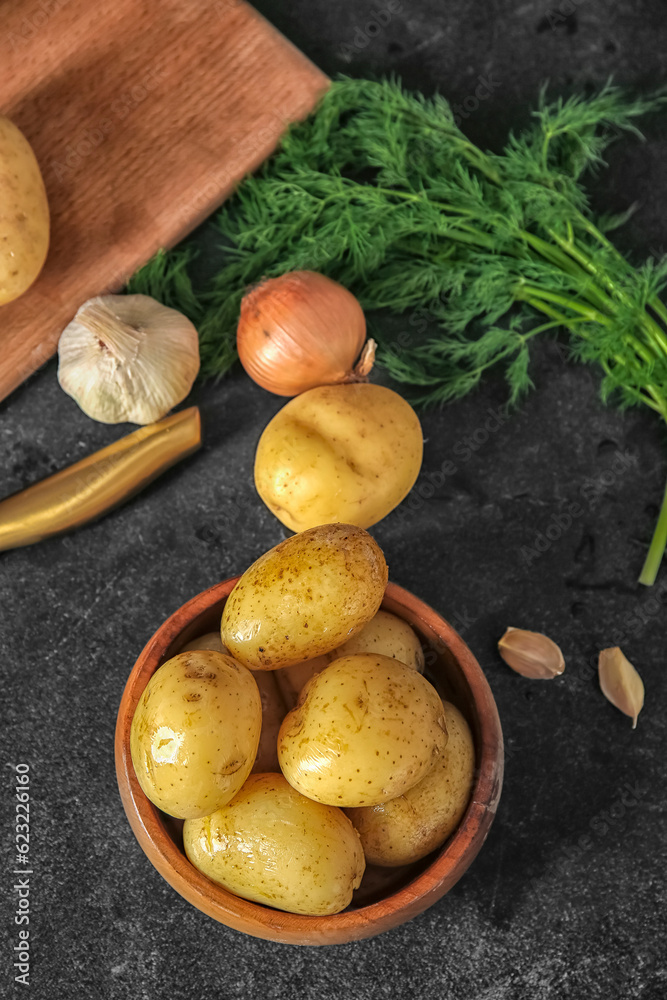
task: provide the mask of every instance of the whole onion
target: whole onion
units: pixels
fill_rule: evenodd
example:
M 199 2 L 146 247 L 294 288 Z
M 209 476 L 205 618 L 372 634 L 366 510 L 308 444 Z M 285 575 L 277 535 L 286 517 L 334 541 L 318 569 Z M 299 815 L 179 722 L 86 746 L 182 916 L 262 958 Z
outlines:
M 243 367 L 253 380 L 269 391 L 282 396 L 293 396 L 322 385 L 365 380 L 374 362 L 375 342 L 370 340 L 364 345 L 366 334 L 365 316 L 357 299 L 340 284 L 316 272 L 296 271 L 262 282 L 247 293 L 242 300 L 237 336 L 238 353 Z

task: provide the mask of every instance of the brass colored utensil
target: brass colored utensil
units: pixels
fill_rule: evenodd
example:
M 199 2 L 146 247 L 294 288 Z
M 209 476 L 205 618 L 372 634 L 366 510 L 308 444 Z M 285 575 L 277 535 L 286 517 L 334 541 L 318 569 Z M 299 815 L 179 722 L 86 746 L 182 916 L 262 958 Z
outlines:
M 174 464 L 197 450 L 201 444 L 200 414 L 197 407 L 192 407 L 137 430 L 69 467 L 0 502 L 0 550 L 29 545 L 56 534 L 68 531 L 101 516 L 133 495 Z

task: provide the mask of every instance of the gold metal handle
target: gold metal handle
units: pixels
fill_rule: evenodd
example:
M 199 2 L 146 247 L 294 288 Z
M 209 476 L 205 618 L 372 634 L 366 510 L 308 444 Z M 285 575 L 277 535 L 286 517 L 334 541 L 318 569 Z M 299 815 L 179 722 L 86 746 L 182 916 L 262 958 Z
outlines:
M 53 535 L 68 531 L 101 516 L 136 493 L 167 469 L 199 448 L 201 444 L 200 414 L 197 407 L 191 407 L 153 424 L 141 428 L 69 467 L 0 502 L 0 551 L 28 545 Z

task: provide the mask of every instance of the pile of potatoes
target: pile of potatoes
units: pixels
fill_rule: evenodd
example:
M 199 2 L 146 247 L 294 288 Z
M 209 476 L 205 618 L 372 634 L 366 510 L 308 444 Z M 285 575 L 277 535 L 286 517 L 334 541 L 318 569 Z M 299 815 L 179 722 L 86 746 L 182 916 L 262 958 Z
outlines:
M 206 876 L 245 899 L 296 913 L 316 915 L 334 914 L 348 906 L 367 865 L 402 866 L 424 857 L 448 838 L 464 814 L 473 784 L 474 748 L 469 727 L 457 707 L 443 700 L 422 673 L 425 658 L 418 637 L 404 621 L 380 609 L 387 581 L 387 567 L 381 550 L 365 529 L 335 522 L 294 535 L 265 554 L 247 570 L 227 599 L 219 631 L 197 639 L 155 671 L 138 703 L 131 727 L 131 753 L 138 780 L 147 797 L 167 814 L 184 819 L 183 838 L 187 858 Z

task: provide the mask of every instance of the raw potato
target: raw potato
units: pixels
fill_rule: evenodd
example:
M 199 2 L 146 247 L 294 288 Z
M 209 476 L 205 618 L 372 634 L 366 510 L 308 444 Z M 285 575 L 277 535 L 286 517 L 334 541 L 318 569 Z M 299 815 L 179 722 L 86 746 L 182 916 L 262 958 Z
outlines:
M 282 668 L 273 672 L 287 709 L 293 709 L 297 703 L 301 691 L 309 679 L 326 668 L 331 661 L 331 654 L 327 654 L 290 666 Z
M 324 386 L 306 391 L 288 402 L 268 424 L 259 441 L 255 462 L 255 481 L 260 497 L 281 522 L 296 532 L 321 524 L 340 521 L 367 528 L 379 521 L 398 505 L 414 485 L 422 463 L 423 438 L 419 419 L 409 404 L 398 394 L 383 386 L 362 383 Z
M 382 601 L 387 582 L 387 566 L 381 549 L 368 533 L 352 524 L 329 524 L 314 528 L 287 539 L 259 558 L 243 575 L 227 599 L 222 618 L 221 639 L 237 660 L 252 669 L 274 669 L 293 665 L 331 651 L 354 634 L 375 615 Z
M 381 609 L 355 636 L 337 649 L 334 656 L 339 657 L 359 653 L 375 653 L 392 657 L 423 673 L 424 667 L 424 653 L 419 639 L 409 624 L 397 616 Z
M 302 691 L 297 707 L 287 714 L 279 732 L 278 756 L 282 772 L 290 783 L 302 793 L 320 802 L 345 807 L 377 804 L 401 795 L 424 776 L 447 743 L 447 733 L 442 702 L 432 685 L 414 669 L 390 657 L 371 654 L 357 654 L 335 660 L 323 671 L 310 679 Z
M 356 635 L 331 653 L 288 667 L 278 670 L 275 675 L 286 706 L 289 710 L 296 705 L 301 691 L 308 680 L 314 675 L 321 672 L 332 660 L 346 655 L 369 652 L 390 656 L 414 668 L 422 674 L 424 669 L 424 653 L 419 639 L 408 623 L 388 612 L 380 610 Z
M 211 632 L 202 635 L 192 640 L 180 650 L 182 652 L 200 650 L 214 650 L 229 655 L 229 651 L 222 643 L 221 637 L 219 632 Z
M 7 118 L 0 116 L 0 305 L 10 302 L 22 295 L 33 283 L 42 269 L 48 252 L 50 226 L 48 202 L 39 166 L 29 143 L 17 127 Z
M 342 810 L 314 802 L 297 793 L 279 774 L 256 774 L 250 776 L 241 790 L 231 802 L 208 817 L 185 821 L 183 832 L 184 847 L 188 858 L 207 877 L 243 898 L 290 912 L 311 915 L 327 915 L 340 912 L 350 903 L 353 891 L 360 883 L 366 865 L 358 836 Z
M 372 864 L 392 867 L 408 864 L 421 859 L 444 843 L 457 827 L 467 807 L 474 781 L 475 753 L 472 736 L 465 718 L 453 704 L 444 701 L 444 707 L 448 736 L 447 746 L 430 771 L 415 785 L 402 795 L 388 802 L 371 807 L 346 810 L 347 814 L 360 834 L 367 862 Z
M 277 754 L 277 742 L 279 730 L 287 709 L 276 680 L 274 673 L 266 671 L 251 671 L 259 689 L 262 706 L 262 724 L 259 744 L 255 761 L 252 772 L 280 772 Z
M 280 726 L 288 707 L 273 674 L 265 671 L 251 671 L 257 684 L 261 699 L 262 709 L 262 724 L 258 749 L 252 771 L 257 772 L 280 771 L 277 756 L 277 738 Z M 229 655 L 229 650 L 222 644 L 220 632 L 211 632 L 198 637 L 186 645 L 180 652 L 204 649 L 215 650 Z
M 229 801 L 241 787 L 251 770 L 257 752 L 262 718 L 260 694 L 251 673 L 231 657 L 214 651 L 201 650 L 177 654 L 161 666 L 151 678 L 136 708 L 131 727 L 130 747 L 135 772 L 145 794 L 159 809 L 178 818 L 204 817 Z

